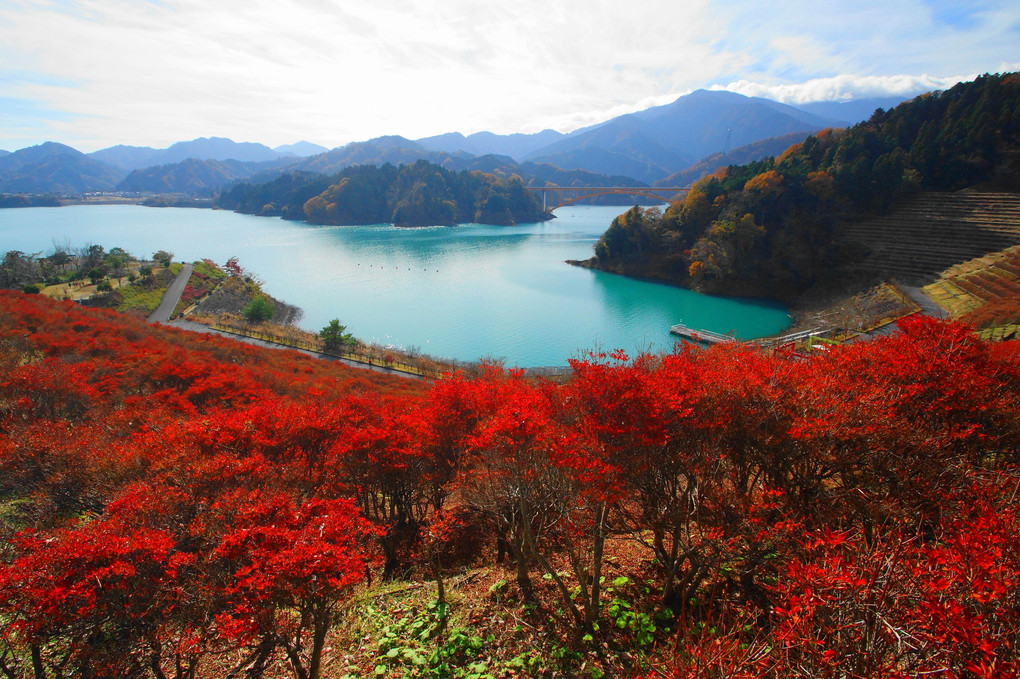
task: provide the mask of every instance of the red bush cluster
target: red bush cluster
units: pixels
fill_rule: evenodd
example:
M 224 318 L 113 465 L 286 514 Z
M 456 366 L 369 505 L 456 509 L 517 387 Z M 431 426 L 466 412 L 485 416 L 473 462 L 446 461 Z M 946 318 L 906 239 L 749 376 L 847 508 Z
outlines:
M 415 565 L 439 575 L 446 543 L 480 526 L 514 560 L 521 597 L 536 599 L 535 574 L 550 577 L 577 647 L 618 644 L 605 620 L 605 554 L 611 541 L 625 537 L 645 546 L 656 574 L 661 640 L 674 636 L 653 676 L 1015 676 L 1020 605 L 1016 464 L 1020 447 L 1020 347 L 984 344 L 963 326 L 913 318 L 894 336 L 800 361 L 736 345 L 629 359 L 620 353 L 573 361 L 573 378 L 561 387 L 493 367 L 475 379 L 451 375 L 429 386 L 354 371 L 287 352 L 261 350 L 19 294 L 0 293 L 0 495 L 7 538 L 0 574 L 0 671 L 50 674 L 193 676 L 209 654 L 227 649 L 239 655 L 238 670 L 256 676 L 276 651 L 285 654 L 298 677 L 319 677 L 325 637 L 341 603 L 377 562 L 388 576 Z

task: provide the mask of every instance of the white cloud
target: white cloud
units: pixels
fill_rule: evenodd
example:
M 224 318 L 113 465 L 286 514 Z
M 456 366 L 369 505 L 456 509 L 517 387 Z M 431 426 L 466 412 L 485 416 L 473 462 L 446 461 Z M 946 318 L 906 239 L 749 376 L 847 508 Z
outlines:
M 748 96 L 769 98 L 783 103 L 796 104 L 825 101 L 847 101 L 860 98 L 895 96 L 911 97 L 927 91 L 947 89 L 960 82 L 971 80 L 979 74 L 950 77 L 900 75 L 882 76 L 860 76 L 844 74 L 827 78 L 815 78 L 802 83 L 779 84 L 771 85 L 743 80 L 732 82 L 725 85 L 714 85 L 710 89 L 736 92 Z
M 640 0 L 627 6 L 613 0 L 517 0 L 512 3 L 482 3 L 475 0 L 8 0 L 0 3 L 0 97 L 34 102 L 37 110 L 58 112 L 46 120 L 5 121 L 0 147 L 11 149 L 51 138 L 88 150 L 117 143 L 164 146 L 178 140 L 215 135 L 276 145 L 306 139 L 331 146 L 384 134 L 400 134 L 412 138 L 451 131 L 529 132 L 551 127 L 565 131 L 668 101 L 694 88 L 714 86 L 789 100 L 799 97 L 836 98 L 943 84 L 945 74 L 993 71 L 1017 45 L 1020 5 L 1006 0 L 971 4 L 967 10 L 936 11 L 920 0 L 833 0 L 824 6 L 800 0 L 768 5 L 757 0 Z

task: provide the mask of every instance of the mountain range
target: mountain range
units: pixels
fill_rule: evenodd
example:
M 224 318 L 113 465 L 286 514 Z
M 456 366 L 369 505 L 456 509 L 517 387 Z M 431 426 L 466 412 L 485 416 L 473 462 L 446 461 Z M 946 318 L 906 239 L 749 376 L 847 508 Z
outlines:
M 211 137 L 182 142 L 178 142 L 165 149 L 119 145 L 93 152 L 90 156 L 100 161 L 128 171 L 162 165 L 167 165 L 192 159 L 232 160 L 246 162 L 262 162 L 297 156 L 301 157 L 314 155 L 325 152 L 328 148 L 304 141 L 289 145 L 272 148 L 261 144 L 248 142 L 235 142 L 229 139 L 218 137 Z
M 839 123 L 769 100 L 749 97 L 729 92 L 698 90 L 669 104 L 618 117 L 598 126 L 576 132 L 568 137 L 529 155 L 529 159 L 562 166 L 567 165 L 601 172 L 620 163 L 622 157 L 630 161 L 624 171 L 619 172 L 650 183 L 690 166 L 711 153 L 721 152 L 767 138 L 794 133 L 808 134 Z
M 68 146 L 53 142 L 47 142 L 40 145 L 23 149 L 0 157 L 0 193 L 42 194 L 49 193 L 74 194 L 95 191 L 111 191 L 126 174 L 123 170 L 93 158 Z
M 814 132 L 827 127 L 843 127 L 868 117 L 876 108 L 893 106 L 898 100 L 885 98 L 794 106 L 729 92 L 697 90 L 668 104 L 621 116 L 565 135 L 549 129 L 534 134 L 452 133 L 415 140 L 392 135 L 331 149 L 305 142 L 276 147 L 215 137 L 179 142 L 165 149 L 119 145 L 86 154 L 53 142 L 0 155 L 0 193 L 73 193 L 100 191 L 209 195 L 236 181 L 268 181 L 284 172 L 299 171 L 333 174 L 349 166 L 363 164 L 405 164 L 424 159 L 455 171 L 463 169 L 523 174 L 531 184 L 564 171 L 583 171 L 586 178 L 605 186 L 605 177 L 628 178 L 637 185 L 676 182 L 686 185 L 714 162 L 742 162 L 776 154 Z

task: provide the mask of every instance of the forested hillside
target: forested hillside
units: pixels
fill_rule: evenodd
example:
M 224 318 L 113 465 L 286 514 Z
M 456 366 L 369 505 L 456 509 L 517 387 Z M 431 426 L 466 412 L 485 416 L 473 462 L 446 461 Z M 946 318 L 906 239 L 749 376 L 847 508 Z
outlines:
M 708 291 L 793 297 L 842 267 L 852 267 L 858 253 L 842 246 L 840 226 L 888 211 L 898 202 L 920 191 L 954 191 L 974 186 L 995 190 L 1020 191 L 1020 75 L 987 75 L 944 91 L 926 94 L 846 130 L 823 131 L 790 148 L 777 158 L 724 169 L 699 182 L 682 203 L 671 206 L 664 215 L 633 210 L 618 218 L 602 238 L 589 265 L 608 270 L 663 278 Z
M 111 190 L 126 173 L 120 169 L 94 159 L 68 146 L 52 142 L 48 142 L 0 156 L 0 193 L 23 194 L 53 194 Z
M 266 170 L 266 163 L 236 161 L 202 160 L 191 158 L 177 163 L 149 167 L 134 170 L 115 187 L 120 191 L 143 193 L 172 194 L 207 197 L 213 196 L 220 188 L 232 182 L 249 177 L 258 172 Z
M 572 362 L 573 377 L 559 386 L 493 367 L 475 378 L 453 374 L 430 385 L 348 369 L 289 352 L 265 350 L 4 290 L 0 304 L 0 669 L 8 677 L 368 677 L 795 677 L 1012 677 L 1020 666 L 1020 519 L 1017 493 L 1020 434 L 1020 343 L 985 344 L 966 327 L 921 318 L 907 321 L 897 335 L 805 358 L 768 354 L 747 346 L 691 347 L 663 356 L 594 355 Z
M 294 172 L 262 185 L 238 184 L 220 195 L 219 206 L 244 213 L 263 215 L 278 215 L 288 219 L 304 219 L 310 223 L 343 225 L 393 223 L 399 226 L 450 225 L 468 222 L 501 225 L 541 221 L 552 218 L 542 211 L 540 203 L 526 191 L 522 180 L 515 176 L 506 179 L 480 172 L 453 172 L 424 161 L 397 167 L 387 163 L 380 167 L 369 165 L 350 167 L 331 177 Z

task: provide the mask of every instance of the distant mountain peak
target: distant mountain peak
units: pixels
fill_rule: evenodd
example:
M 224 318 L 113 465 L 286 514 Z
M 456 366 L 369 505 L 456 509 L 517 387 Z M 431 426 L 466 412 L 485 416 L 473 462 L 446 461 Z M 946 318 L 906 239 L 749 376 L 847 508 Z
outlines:
M 100 161 L 62 143 L 50 141 L 0 156 L 0 192 L 33 194 L 48 193 L 65 193 L 69 194 L 99 190 L 110 190 L 123 176 L 123 171 L 109 164 Z
M 493 155 L 505 156 L 519 160 L 536 150 L 562 139 L 565 135 L 549 128 L 540 132 L 531 134 L 517 133 L 502 135 L 487 131 L 477 132 L 466 136 L 459 132 L 453 132 L 420 139 L 416 141 L 429 151 L 450 153 L 465 152 L 478 156 Z
M 262 144 L 250 142 L 236 142 L 228 138 L 212 136 L 177 142 L 165 149 L 158 149 L 118 145 L 97 151 L 89 155 L 97 159 L 128 171 L 177 163 L 190 158 L 221 161 L 234 160 L 245 162 L 262 162 L 276 160 L 285 155 Z
M 532 152 L 526 159 L 550 163 L 565 168 L 577 168 L 609 174 L 627 174 L 643 181 L 654 182 L 684 169 L 703 157 L 772 137 L 798 132 L 810 132 L 832 126 L 832 121 L 793 107 L 769 100 L 759 99 L 728 91 L 702 89 L 682 96 L 670 103 L 614 118 L 601 124 L 574 133 L 547 147 Z M 627 165 L 613 166 L 617 159 L 628 159 Z
M 303 140 L 296 143 L 278 146 L 273 148 L 277 153 L 302 157 L 314 156 L 330 150 L 326 147 Z

